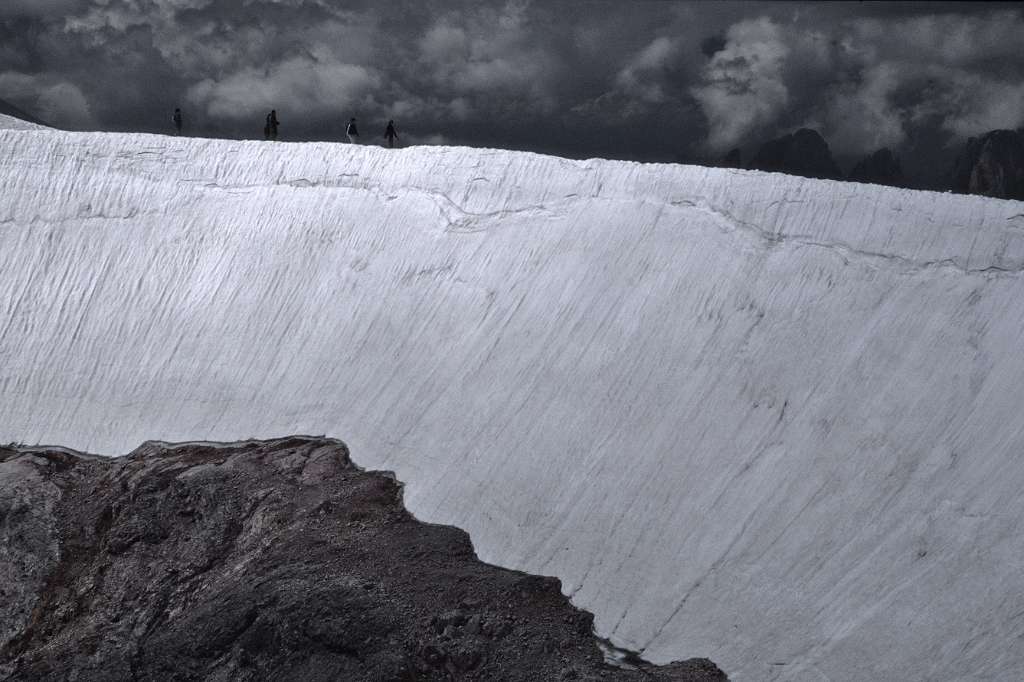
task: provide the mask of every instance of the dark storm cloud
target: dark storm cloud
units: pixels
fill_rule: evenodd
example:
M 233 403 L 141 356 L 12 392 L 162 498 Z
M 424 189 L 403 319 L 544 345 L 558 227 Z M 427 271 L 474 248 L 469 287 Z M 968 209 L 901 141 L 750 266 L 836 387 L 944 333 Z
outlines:
M 845 17 L 833 25 L 798 18 L 788 22 L 766 17 L 739 21 L 728 28 L 724 47 L 710 58 L 703 72 L 703 83 L 692 90 L 710 120 L 709 145 L 720 150 L 743 141 L 749 134 L 789 125 L 811 125 L 822 130 L 840 152 L 857 153 L 884 145 L 901 145 L 911 128 L 927 119 L 959 137 L 994 128 L 1020 126 L 1024 112 L 1024 53 L 1018 40 L 1024 27 L 1019 10 L 1002 8 L 988 14 L 965 16 L 955 14 L 890 17 Z
M 0 17 L 39 17 L 54 16 L 77 9 L 86 3 L 81 0 L 5 0 L 4 4 L 0 6 Z
M 280 112 L 283 136 L 292 139 L 337 139 L 349 115 L 364 121 L 364 136 L 394 117 L 411 140 L 526 148 L 568 154 L 675 160 L 715 158 L 734 146 L 746 147 L 804 124 L 821 129 L 841 157 L 852 157 L 886 144 L 902 149 L 1024 124 L 1024 23 L 1019 5 L 968 3 L 793 3 L 573 2 L 397 0 L 391 3 L 320 0 L 5 0 L 0 7 L 0 97 L 66 127 L 124 130 L 165 130 L 173 106 L 183 106 L 194 133 L 249 136 L 259 134 L 263 114 L 273 106 Z

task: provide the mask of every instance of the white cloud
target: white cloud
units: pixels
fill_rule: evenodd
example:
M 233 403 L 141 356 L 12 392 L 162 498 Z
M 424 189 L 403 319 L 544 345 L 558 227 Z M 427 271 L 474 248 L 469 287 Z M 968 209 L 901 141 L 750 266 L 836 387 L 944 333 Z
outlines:
M 703 72 L 703 85 L 691 89 L 691 93 L 700 104 L 709 122 L 708 146 L 715 151 L 723 151 L 736 144 L 756 128 L 772 122 L 789 103 L 789 89 L 784 81 L 784 66 L 790 51 L 779 26 L 766 17 L 737 23 L 728 29 L 726 47 L 712 57 Z
M 201 108 L 211 117 L 238 121 L 257 118 L 271 108 L 276 108 L 280 112 L 302 112 L 303 116 L 343 115 L 365 101 L 373 89 L 379 86 L 380 76 L 364 67 L 308 57 L 292 57 L 265 69 L 246 68 L 218 80 L 206 79 L 189 89 L 185 98 L 193 105 Z
M 848 156 L 870 152 L 882 146 L 897 147 L 906 140 L 910 126 L 940 126 L 960 138 L 998 128 L 1016 127 L 1024 123 L 1024 53 L 1019 46 L 1024 24 L 1016 11 L 973 17 L 953 15 L 918 16 L 901 19 L 854 18 L 833 26 L 808 27 L 796 20 L 786 23 L 766 18 L 740 21 L 727 30 L 725 48 L 713 55 L 702 72 L 702 84 L 690 89 L 708 119 L 708 148 L 719 153 L 748 141 L 759 141 L 802 125 L 819 129 L 837 153 Z
M 447 93 L 456 116 L 461 112 L 487 110 L 494 106 L 506 106 L 510 101 L 549 112 L 555 107 L 558 79 L 563 75 L 561 63 L 549 46 L 540 44 L 529 20 L 529 3 L 511 1 L 498 8 L 483 6 L 468 11 L 441 17 L 425 31 L 418 43 L 419 63 L 425 67 L 424 76 L 436 89 Z
M 1024 82 L 1012 83 L 1002 82 L 975 74 L 962 73 L 953 75 L 957 89 L 962 93 L 955 111 L 948 114 L 942 126 L 959 138 L 965 138 L 996 129 L 1011 129 L 1024 126 Z
M 1019 63 L 1024 59 L 1024 52 L 1021 48 L 1022 17 L 1019 11 L 1005 11 L 977 16 L 964 16 L 956 14 L 940 14 L 910 17 L 895 22 L 876 19 L 860 19 L 849 23 L 853 36 L 858 42 L 880 46 L 889 57 L 916 63 L 960 67 L 975 66 L 996 59 L 1010 60 Z
M 817 126 L 840 155 L 855 155 L 906 140 L 934 139 L 937 130 L 959 137 L 1022 124 L 1024 73 L 1021 12 L 1008 10 L 935 14 L 926 7 L 898 14 L 851 6 L 806 7 L 797 12 L 780 5 L 729 6 L 667 3 L 567 4 L 501 0 L 392 6 L 329 0 L 107 0 L 0 0 L 0 17 L 19 16 L 33 28 L 21 32 L 21 22 L 0 21 L 0 54 L 9 72 L 50 74 L 30 77 L 32 91 L 21 98 L 26 109 L 45 107 L 66 126 L 93 127 L 96 118 L 110 127 L 152 129 L 168 106 L 189 105 L 193 123 L 229 135 L 275 106 L 310 137 L 333 135 L 332 116 L 394 117 L 453 134 L 469 130 L 476 139 L 536 138 L 538 145 L 565 144 L 599 154 L 611 128 L 655 122 L 671 135 L 671 145 L 639 137 L 621 145 L 616 154 L 693 151 L 707 121 L 708 146 L 715 151 L 758 143 L 802 125 Z
M 999 12 L 994 14 L 972 17 L 945 15 L 911 17 L 894 24 L 884 24 L 877 20 L 860 20 L 852 23 L 852 40 L 863 46 L 863 54 L 882 63 L 890 72 L 888 90 L 892 93 L 919 93 L 918 97 L 903 107 L 902 116 L 917 124 L 931 120 L 941 121 L 940 126 L 958 138 L 964 138 L 1000 128 L 1013 128 L 1024 124 L 1024 50 L 1021 46 L 1024 24 L 1019 12 Z M 867 92 L 873 85 L 869 77 L 863 86 Z M 894 105 L 889 105 L 888 117 L 891 121 Z
M 469 49 L 469 40 L 464 29 L 443 23 L 431 27 L 420 41 L 420 51 L 423 59 L 438 65 L 451 65 L 467 58 Z
M 900 85 L 900 73 L 897 67 L 888 63 L 881 63 L 866 70 L 861 81 L 841 84 L 823 103 L 820 115 L 816 113 L 803 125 L 821 130 L 827 138 L 833 151 L 845 155 L 861 154 L 884 147 L 896 147 L 905 140 L 904 115 L 893 103 L 892 97 Z
M 680 47 L 677 41 L 667 37 L 658 37 L 633 57 L 625 67 L 616 74 L 615 84 L 618 91 L 634 102 L 638 101 L 647 104 L 662 104 L 668 99 L 664 86 L 664 73 L 678 55 Z
M 30 75 L 14 72 L 0 73 L 0 97 L 7 100 L 47 123 L 59 128 L 78 129 L 91 129 L 96 127 L 96 122 L 86 97 L 78 86 L 51 75 Z

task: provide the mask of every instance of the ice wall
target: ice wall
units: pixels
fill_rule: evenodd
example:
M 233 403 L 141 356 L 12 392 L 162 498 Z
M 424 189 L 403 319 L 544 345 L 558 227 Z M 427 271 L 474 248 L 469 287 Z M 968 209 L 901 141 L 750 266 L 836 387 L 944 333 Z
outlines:
M 657 661 L 708 655 L 738 680 L 1024 680 L 1024 351 L 1024 204 L 724 169 L 563 159 L 503 151 L 438 147 L 391 150 L 343 145 L 216 141 L 153 136 L 0 129 L 0 440 L 54 443 L 104 453 L 124 453 L 145 440 L 222 440 L 304 433 L 342 437 L 363 466 L 393 469 L 407 484 L 407 503 L 422 519 L 462 526 L 486 561 L 560 577 L 576 603 L 596 612 L 598 632 Z

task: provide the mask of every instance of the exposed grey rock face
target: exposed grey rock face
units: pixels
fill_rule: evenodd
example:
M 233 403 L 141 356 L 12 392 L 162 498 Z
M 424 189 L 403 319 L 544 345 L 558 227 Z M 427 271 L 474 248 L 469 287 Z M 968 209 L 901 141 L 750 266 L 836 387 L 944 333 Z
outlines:
M 385 473 L 361 471 L 352 465 L 344 444 L 333 440 L 298 437 L 223 446 L 146 444 L 127 457 L 106 460 L 53 449 L 0 448 L 0 679 L 7 680 L 598 680 L 722 680 L 726 678 L 711 662 L 699 659 L 656 667 L 631 658 L 627 668 L 608 666 L 592 634 L 592 616 L 569 605 L 556 579 L 536 577 L 483 564 L 475 557 L 467 535 L 455 528 L 418 523 L 403 507 L 401 485 Z
M 1001 198 L 1024 200 L 1024 132 L 1009 130 L 996 130 L 976 138 L 969 139 L 955 164 L 953 172 L 953 187 L 955 191 Z
M 867 156 L 856 164 L 851 171 L 849 178 L 851 181 L 858 182 L 901 187 L 906 184 L 901 165 L 898 158 L 887 148 L 882 148 Z
M 834 179 L 842 179 L 842 174 L 835 162 L 827 143 L 818 132 L 810 129 L 799 129 L 794 133 L 769 141 L 762 146 L 749 164 L 749 168 L 766 171 L 779 172 L 813 178 Z
M 25 457 L 0 462 L 0 644 L 5 644 L 18 636 L 28 625 L 37 597 L 41 593 L 49 569 L 56 565 L 59 556 L 57 530 L 54 522 L 55 506 L 60 497 L 60 489 L 43 475 L 42 471 Z

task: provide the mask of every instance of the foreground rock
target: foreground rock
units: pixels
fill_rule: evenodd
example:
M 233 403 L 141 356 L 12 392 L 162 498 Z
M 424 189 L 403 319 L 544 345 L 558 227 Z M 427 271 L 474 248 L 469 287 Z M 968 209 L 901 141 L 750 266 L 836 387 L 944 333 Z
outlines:
M 108 460 L 55 449 L 0 448 L 0 680 L 68 680 L 722 680 L 726 678 L 711 662 L 699 659 L 657 667 L 627 656 L 628 667 L 608 666 L 592 634 L 592 616 L 569 605 L 556 579 L 536 577 L 483 564 L 476 558 L 467 535 L 457 529 L 419 523 L 403 509 L 401 485 L 385 473 L 358 471 L 341 442 L 298 437 L 223 446 L 146 444 L 127 457 Z

